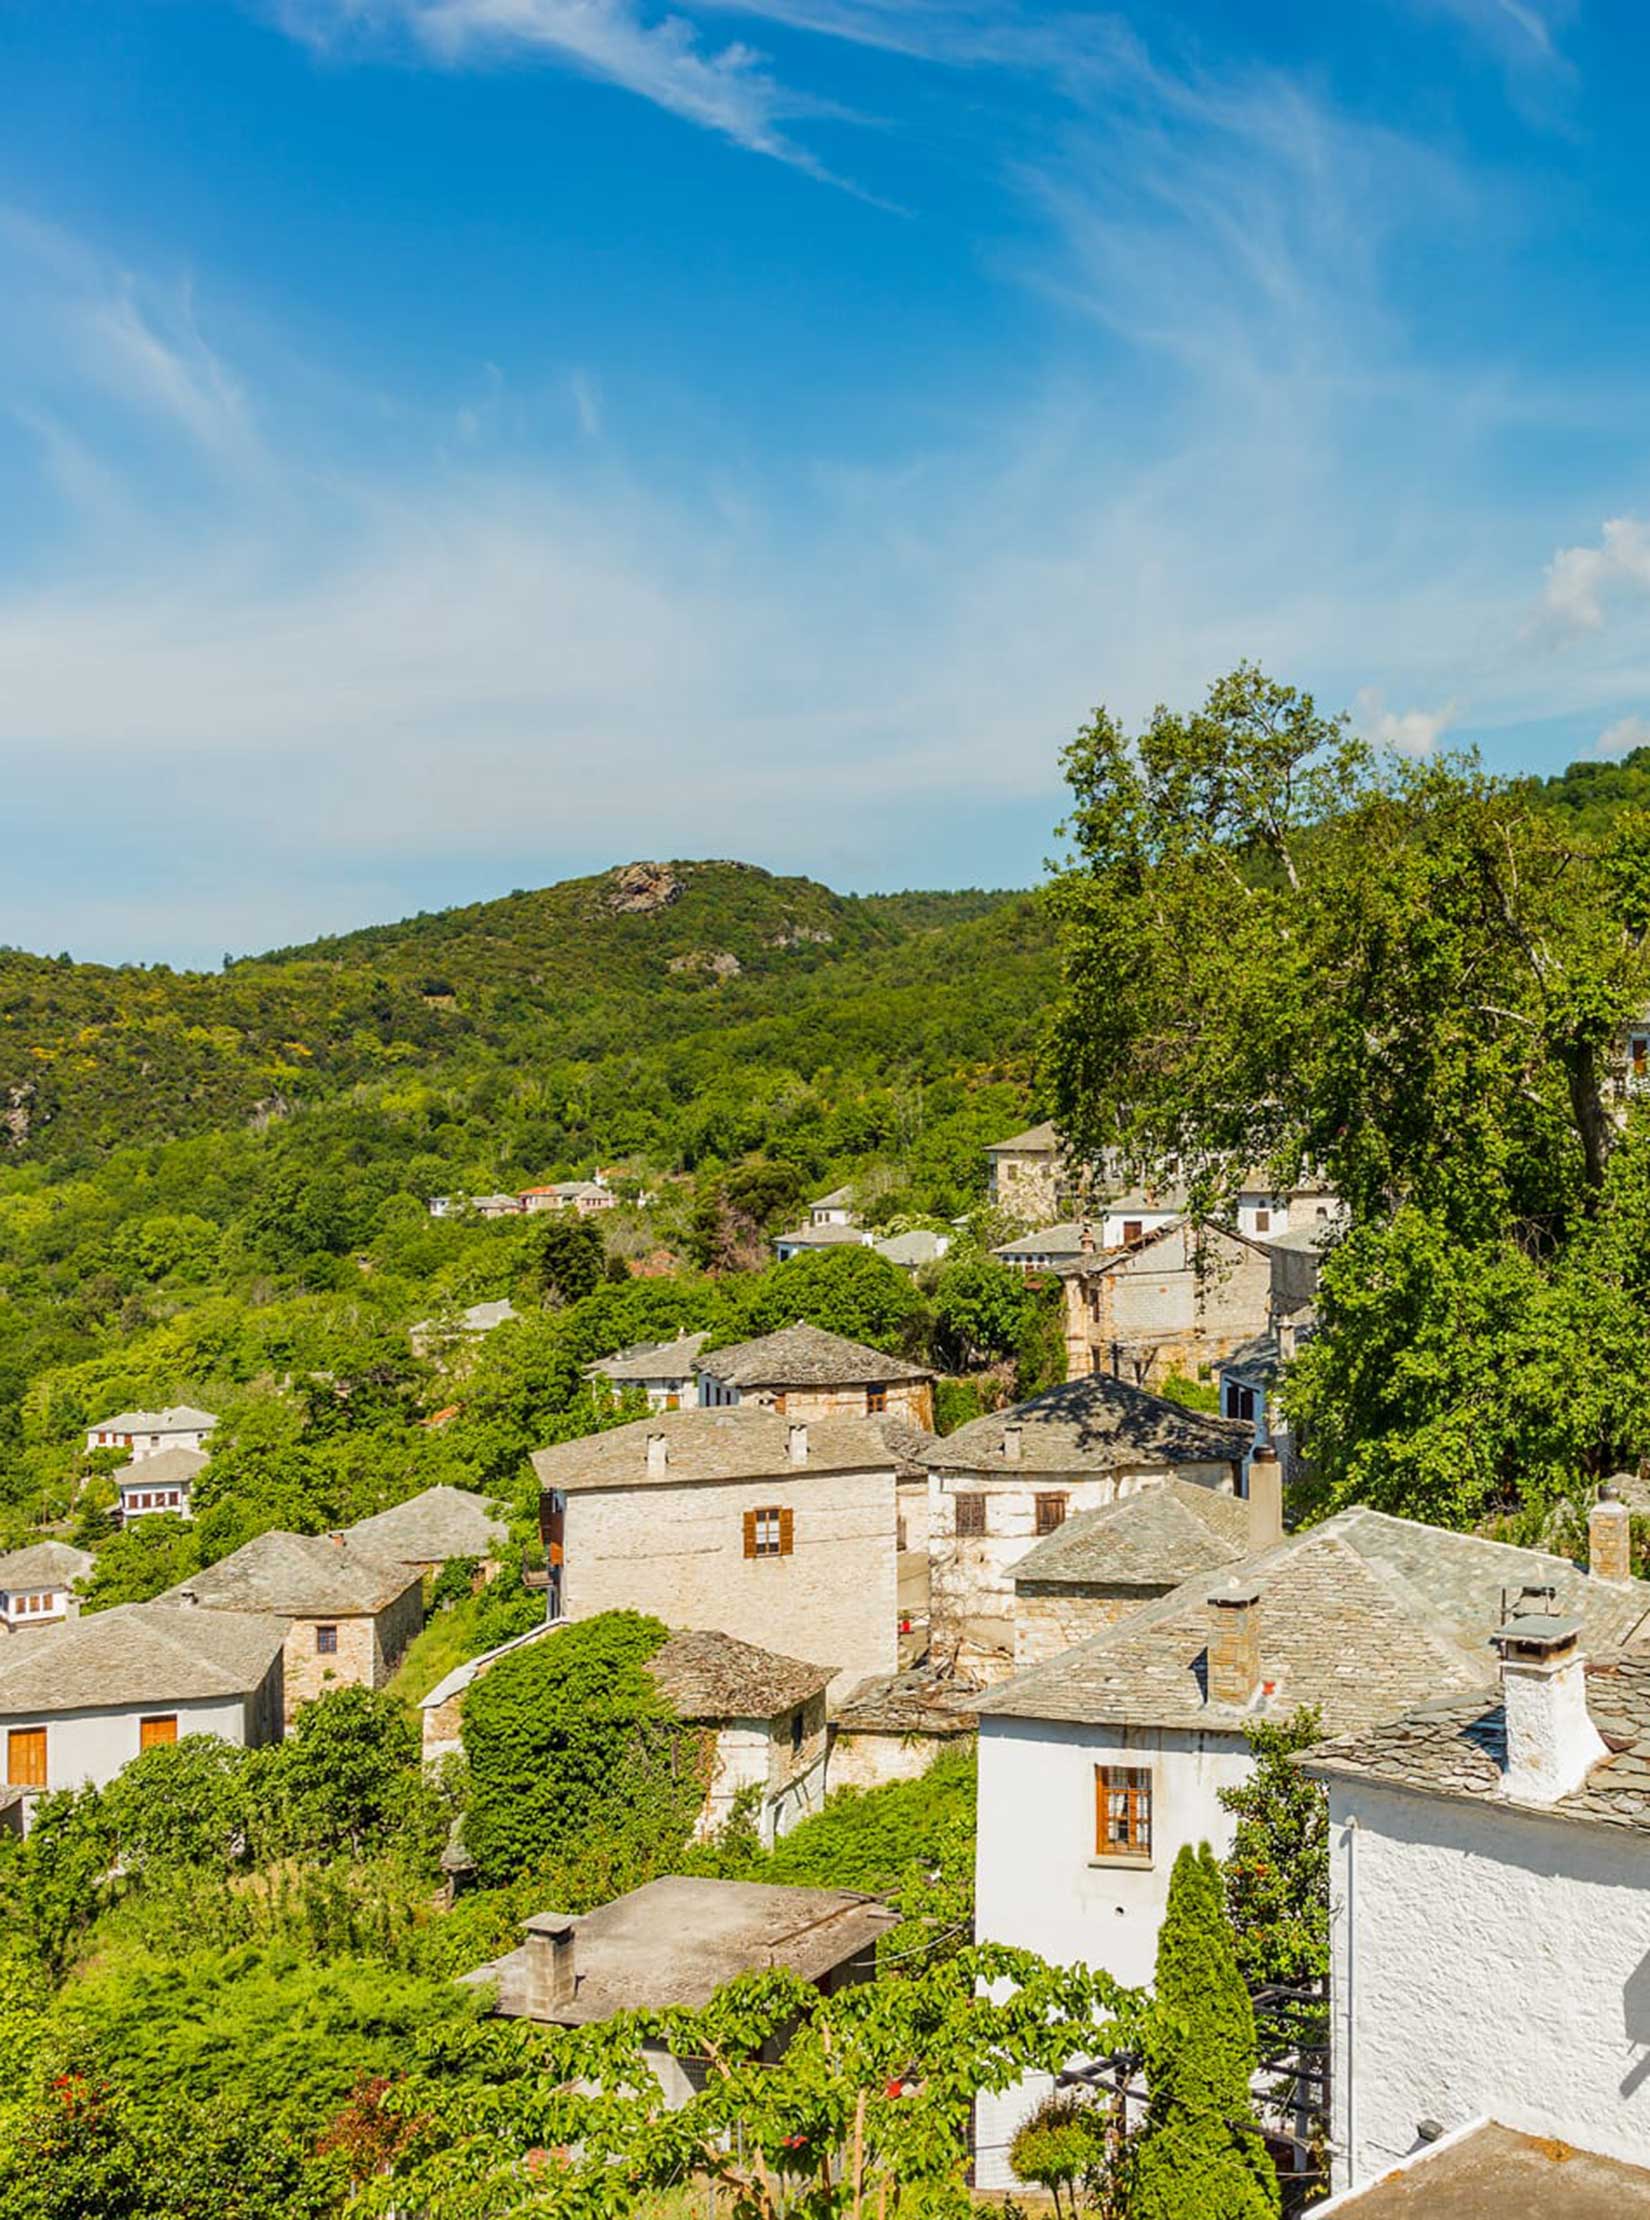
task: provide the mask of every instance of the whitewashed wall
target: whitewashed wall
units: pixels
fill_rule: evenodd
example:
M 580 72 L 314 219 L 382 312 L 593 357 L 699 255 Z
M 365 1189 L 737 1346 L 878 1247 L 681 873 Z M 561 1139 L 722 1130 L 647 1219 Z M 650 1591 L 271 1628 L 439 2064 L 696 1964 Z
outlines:
M 160 1699 L 143 1706 L 88 1708 L 45 1715 L 17 1713 L 0 1716 L 0 1750 L 9 1729 L 45 1726 L 47 1734 L 47 1789 L 52 1790 L 93 1784 L 104 1785 L 138 1754 L 140 1718 L 176 1713 L 179 1739 L 190 1734 L 212 1734 L 239 1745 L 258 1740 L 251 1699 L 240 1697 L 187 1701 Z
M 1335 2188 L 1363 2183 L 1418 2146 L 1417 2123 L 1430 2118 L 1449 2130 L 1481 2115 L 1640 2165 L 1650 2165 L 1650 1839 L 1641 1834 L 1363 1784 L 1332 1783 L 1331 1800 Z
M 1105 1970 L 1129 1987 L 1148 1983 L 1155 1969 L 1156 1941 L 1175 1855 L 1182 1844 L 1209 1841 L 1221 1856 L 1230 1846 L 1233 1823 L 1217 1803 L 1218 1790 L 1247 1777 L 1251 1763 L 1241 1737 L 1011 1719 L 987 1714 L 981 1720 L 979 1747 L 979 1816 L 976 1861 L 976 1937 L 1028 1948 L 1054 1963 L 1082 1962 Z M 1095 1765 L 1152 1766 L 1154 1851 L 1149 1867 L 1095 1857 Z M 1000 2096 L 982 2095 L 977 2108 L 977 2181 L 986 2190 L 1014 2187 L 1005 2149 L 1018 2125 L 1051 2084 L 1039 2076 Z

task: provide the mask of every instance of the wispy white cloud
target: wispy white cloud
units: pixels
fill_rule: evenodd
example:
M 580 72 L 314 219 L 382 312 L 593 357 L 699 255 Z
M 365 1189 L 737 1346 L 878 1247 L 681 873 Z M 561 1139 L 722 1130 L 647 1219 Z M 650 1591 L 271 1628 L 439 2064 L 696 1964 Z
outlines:
M 1356 728 L 1364 738 L 1409 757 L 1422 758 L 1433 753 L 1444 733 L 1457 721 L 1456 704 L 1452 701 L 1435 710 L 1411 709 L 1400 712 L 1386 708 L 1384 692 L 1378 687 L 1365 687 L 1356 694 L 1354 706 Z
M 1640 597 L 1650 592 L 1650 526 L 1630 516 L 1606 520 L 1598 546 L 1575 545 L 1558 550 L 1548 565 L 1541 607 L 1546 628 L 1552 636 L 1562 639 L 1603 631 L 1611 605 L 1624 596 Z
M 1640 714 L 1630 714 L 1615 721 L 1599 734 L 1592 751 L 1598 758 L 1612 759 L 1625 755 L 1638 748 L 1650 746 L 1650 717 Z

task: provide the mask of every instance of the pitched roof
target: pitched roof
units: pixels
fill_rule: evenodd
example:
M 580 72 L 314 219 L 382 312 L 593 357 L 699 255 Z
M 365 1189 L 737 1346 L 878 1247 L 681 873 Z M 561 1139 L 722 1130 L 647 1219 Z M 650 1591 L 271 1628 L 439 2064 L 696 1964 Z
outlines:
M 587 1369 L 591 1375 L 600 1375 L 618 1383 L 689 1377 L 708 1335 L 705 1331 L 683 1335 L 669 1342 L 638 1345 L 597 1361 Z
M 932 1379 L 932 1371 L 799 1320 L 790 1326 L 752 1340 L 715 1349 L 702 1357 L 695 1369 L 735 1386 L 788 1388 L 870 1385 Z
M 210 1461 L 206 1452 L 180 1446 L 133 1461 L 118 1469 L 114 1477 L 117 1485 L 122 1488 L 142 1486 L 147 1487 L 187 1484 L 201 1472 Z
M 1506 1760 L 1505 1717 L 1500 1695 L 1481 1692 L 1422 1705 L 1369 1730 L 1345 1734 L 1314 1746 L 1300 1761 L 1310 1773 L 1368 1780 L 1445 1797 L 1499 1803 Z M 1650 1832 L 1650 1650 L 1641 1649 L 1589 1659 L 1586 1668 L 1587 1709 L 1611 1754 L 1590 1771 L 1580 1787 L 1540 1810 L 1555 1817 Z
M 1021 1583 L 1168 1587 L 1235 1562 L 1249 1553 L 1252 1515 L 1247 1500 L 1175 1477 L 1098 1508 L 1072 1515 L 1011 1568 L 1010 1578 Z
M 926 1479 L 927 1468 L 923 1460 L 927 1452 L 937 1444 L 938 1436 L 896 1414 L 885 1414 L 872 1421 L 894 1461 L 897 1479 Z
M 420 1578 L 408 1564 L 387 1559 L 348 1534 L 303 1535 L 272 1529 L 215 1564 L 196 1573 L 166 1592 L 162 1600 L 174 1600 L 191 1593 L 203 1607 L 273 1612 L 300 1618 L 372 1614 L 390 1604 Z
M 853 1198 L 851 1187 L 843 1185 L 822 1196 L 815 1199 L 809 1205 L 810 1209 L 833 1208 L 845 1208 L 851 1205 Z
M 949 1246 L 949 1237 L 929 1229 L 915 1228 L 904 1233 L 875 1240 L 872 1245 L 876 1254 L 897 1265 L 914 1267 L 937 1260 L 946 1253 Z
M 755 1646 L 715 1631 L 675 1631 L 647 1661 L 647 1670 L 664 1696 L 684 1721 L 736 1718 L 769 1719 L 802 1703 L 826 1688 L 837 1668 L 811 1664 Z
M 0 1590 L 11 1592 L 37 1586 L 66 1586 L 91 1569 L 93 1559 L 92 1554 L 53 1539 L 27 1546 L 0 1557 Z
M 348 1538 L 379 1558 L 402 1564 L 425 1564 L 453 1558 L 485 1557 L 501 1549 L 507 1538 L 507 1528 L 482 1495 L 439 1484 L 377 1514 L 364 1518 L 345 1531 Z
M 776 1244 L 812 1247 L 828 1247 L 842 1245 L 869 1246 L 869 1238 L 865 1230 L 856 1224 L 828 1223 L 803 1225 L 776 1236 Z
M 1052 1121 L 1045 1121 L 1026 1129 L 1002 1141 L 986 1146 L 985 1153 L 989 1155 L 1011 1151 L 1027 1153 L 1042 1152 L 1058 1152 L 1064 1147 Z
M 1090 1374 L 1054 1386 L 1016 1405 L 970 1422 L 934 1445 L 924 1458 L 930 1468 L 1004 1475 L 1109 1470 L 1144 1463 L 1163 1465 L 1234 1461 L 1253 1446 L 1253 1425 L 1209 1417 L 1106 1374 Z M 1020 1454 L 1016 1461 L 1004 1455 L 1005 1428 L 1020 1426 Z
M 1484 1691 L 1496 1674 L 1488 1636 L 1500 1622 L 1502 1588 L 1552 1583 L 1562 1612 L 1581 1618 L 1589 1647 L 1620 1645 L 1646 1620 L 1650 1583 L 1598 1581 L 1555 1557 L 1357 1509 L 1287 1539 L 1273 1550 L 1235 1562 L 1231 1572 L 1257 1587 L 1263 1694 L 1241 1710 L 1206 1698 L 1209 1574 L 1201 1574 L 1076 1648 L 1003 1681 L 978 1702 L 981 1714 L 1238 1731 L 1250 1717 L 1284 1717 L 1300 1705 L 1316 1705 L 1330 1736 L 1367 1729 L 1443 1695 Z
M 190 1406 L 175 1406 L 156 1411 L 127 1411 L 94 1423 L 90 1431 L 143 1432 L 193 1431 L 215 1427 L 217 1420 L 214 1415 Z
M 974 1691 L 974 1683 L 924 1667 L 915 1667 L 890 1675 L 873 1676 L 857 1683 L 834 1715 L 837 1733 L 869 1733 L 918 1734 L 942 1738 L 954 1738 L 974 1732 L 978 1719 L 964 1707 Z
M 1079 1221 L 1064 1221 L 1032 1231 L 995 1246 L 990 1253 L 995 1257 L 1010 1260 L 1031 1256 L 1067 1257 L 1083 1254 L 1084 1227 Z
M 0 1716 L 47 1715 L 68 1710 L 145 1705 L 200 1698 L 242 1696 L 258 1687 L 277 1656 L 288 1629 L 285 1620 L 265 1614 L 195 1610 L 164 1600 L 81 1615 L 29 1634 L 15 1635 L 0 1647 Z
M 807 1454 L 803 1462 L 790 1461 L 791 1420 L 761 1405 L 743 1404 L 660 1413 L 604 1432 L 536 1451 L 531 1460 L 542 1487 L 564 1490 L 683 1484 L 769 1477 L 795 1483 L 826 1471 L 891 1471 L 895 1458 L 874 1420 L 853 1418 L 814 1419 L 806 1422 Z M 657 1434 L 665 1439 L 666 1459 L 663 1468 L 649 1467 L 648 1441 Z

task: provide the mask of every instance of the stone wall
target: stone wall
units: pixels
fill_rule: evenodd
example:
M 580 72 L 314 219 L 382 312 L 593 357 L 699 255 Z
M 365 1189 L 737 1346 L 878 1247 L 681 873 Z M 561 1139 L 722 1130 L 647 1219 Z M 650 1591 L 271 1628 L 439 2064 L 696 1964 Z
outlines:
M 1073 1273 L 1064 1281 L 1064 1324 L 1068 1378 L 1103 1370 L 1156 1391 L 1175 1372 L 1193 1378 L 1269 1326 L 1273 1266 L 1267 1255 L 1232 1237 L 1206 1232 L 1200 1244 L 1192 1230 L 1182 1225 L 1104 1270 Z
M 1014 1587 L 1013 1622 L 1015 1668 L 1049 1659 L 1105 1630 L 1166 1591 L 1164 1586 L 1107 1587 L 1097 1583 L 1081 1585 L 1016 1581 Z
M 421 1583 L 415 1579 L 406 1590 L 375 1616 L 363 1614 L 352 1617 L 295 1619 L 283 1647 L 286 1717 L 289 1722 L 299 1704 L 338 1687 L 354 1684 L 376 1689 L 386 1685 L 410 1641 L 421 1628 L 423 1613 Z M 317 1649 L 319 1627 L 328 1625 L 336 1629 L 336 1650 L 329 1655 Z
M 988 1185 L 990 1198 L 999 1209 L 1036 1225 L 1058 1221 L 1066 1185 L 1058 1152 L 1044 1150 L 1002 1152 L 989 1157 Z
M 794 1387 L 779 1391 L 764 1390 L 741 1394 L 740 1401 L 757 1403 L 781 1411 L 786 1417 L 802 1422 L 839 1418 L 864 1418 L 878 1415 L 899 1418 L 930 1432 L 933 1427 L 933 1392 L 929 1380 L 887 1383 L 885 1413 L 870 1412 L 867 1388 L 861 1386 L 839 1387 Z
M 940 1751 L 956 1746 L 962 1737 L 937 1738 L 916 1734 L 860 1731 L 849 1733 L 838 1730 L 833 1739 L 829 1767 L 829 1787 L 833 1793 L 842 1787 L 875 1788 L 894 1782 L 918 1778 L 927 1771 Z

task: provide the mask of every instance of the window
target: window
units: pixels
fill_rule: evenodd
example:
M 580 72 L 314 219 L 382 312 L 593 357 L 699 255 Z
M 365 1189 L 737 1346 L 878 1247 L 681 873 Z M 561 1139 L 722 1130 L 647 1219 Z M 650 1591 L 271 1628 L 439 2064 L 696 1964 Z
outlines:
M 799 1706 L 792 1714 L 790 1729 L 791 1748 L 793 1757 L 799 1756 L 803 1748 L 805 1720 L 804 1710 Z
M 1143 1221 L 1139 1219 L 1128 1219 L 1123 1222 L 1122 1239 L 1125 1246 L 1132 1245 L 1139 1242 L 1143 1235 Z
M 1096 1856 L 1150 1857 L 1151 1845 L 1152 1774 L 1149 1767 L 1099 1766 L 1095 1768 L 1096 1810 Z
M 47 1731 L 44 1727 L 9 1730 L 7 1740 L 7 1781 L 12 1787 L 45 1788 L 47 1780 Z
M 336 1624 L 319 1624 L 315 1628 L 316 1643 L 316 1653 L 322 1655 L 333 1655 L 337 1653 L 338 1645 L 338 1630 Z
M 1067 1496 L 1062 1493 L 1040 1493 L 1035 1496 L 1034 1511 L 1034 1531 L 1040 1536 L 1052 1533 L 1064 1523 L 1067 1513 Z
M 1634 1037 L 1631 1042 L 1631 1056 L 1634 1075 L 1638 1077 L 1645 1077 L 1650 1069 L 1650 1041 L 1643 1037 Z
M 178 1739 L 178 1717 L 174 1714 L 145 1717 L 139 1720 L 139 1754 L 155 1747 L 175 1745 Z
M 743 1522 L 743 1553 L 746 1559 L 776 1557 L 791 1554 L 793 1549 L 793 1512 L 788 1507 L 764 1507 L 744 1513 Z
M 1254 1420 L 1256 1413 L 1256 1398 L 1252 1388 L 1228 1382 L 1226 1386 L 1227 1409 L 1225 1414 L 1230 1418 L 1250 1422 Z
M 869 1387 L 867 1391 L 866 1404 L 867 1414 L 872 1416 L 886 1414 L 888 1406 L 887 1391 L 885 1387 Z
M 898 1515 L 896 1522 L 896 1547 L 898 1552 L 905 1552 L 908 1548 L 907 1520 L 903 1515 Z
M 1255 1231 L 1260 1234 L 1264 1234 L 1270 1230 L 1271 1220 L 1271 1212 L 1269 1208 L 1261 1207 L 1255 1210 Z
M 959 1493 L 955 1499 L 955 1531 L 958 1538 L 978 1538 L 986 1535 L 986 1496 L 981 1492 Z
M 778 1391 L 773 1397 L 771 1408 L 777 1413 L 782 1415 L 786 1414 L 787 1400 L 785 1391 Z

